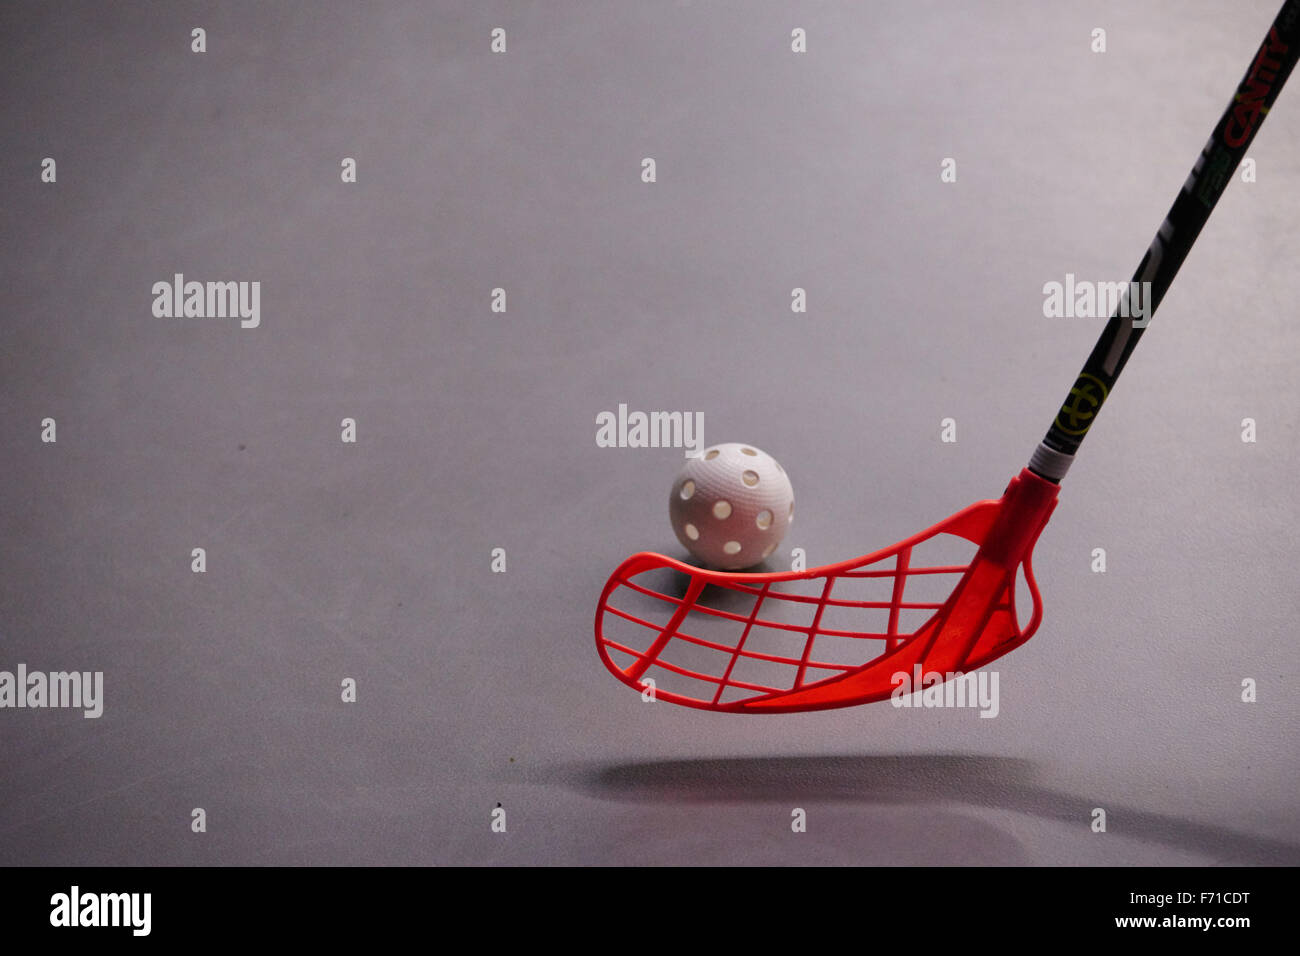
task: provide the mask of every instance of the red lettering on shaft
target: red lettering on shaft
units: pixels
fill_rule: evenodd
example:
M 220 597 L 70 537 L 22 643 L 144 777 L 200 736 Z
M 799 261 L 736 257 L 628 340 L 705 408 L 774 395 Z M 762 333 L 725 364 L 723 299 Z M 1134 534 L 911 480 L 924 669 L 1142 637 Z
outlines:
M 1224 129 L 1224 141 L 1230 148 L 1240 147 L 1249 138 L 1265 108 L 1265 101 L 1272 90 L 1282 64 L 1280 57 L 1289 49 L 1281 40 L 1274 26 L 1257 55 L 1237 97 L 1229 122 Z

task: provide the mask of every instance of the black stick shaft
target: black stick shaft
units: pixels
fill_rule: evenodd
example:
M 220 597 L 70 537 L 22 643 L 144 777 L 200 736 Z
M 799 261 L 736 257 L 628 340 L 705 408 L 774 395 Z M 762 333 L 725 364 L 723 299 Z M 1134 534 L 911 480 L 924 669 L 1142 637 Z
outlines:
M 1029 465 L 1032 471 L 1055 482 L 1062 478 L 1150 320 L 1227 185 L 1300 55 L 1300 0 L 1286 0 L 1243 79 L 1137 269 L 1132 280 Z

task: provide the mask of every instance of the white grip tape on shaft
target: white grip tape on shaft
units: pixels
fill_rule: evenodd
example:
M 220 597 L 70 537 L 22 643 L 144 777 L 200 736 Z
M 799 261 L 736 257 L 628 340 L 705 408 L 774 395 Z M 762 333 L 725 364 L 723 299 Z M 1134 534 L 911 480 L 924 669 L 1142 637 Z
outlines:
M 1040 442 L 1030 459 L 1029 466 L 1030 470 L 1049 480 L 1059 481 L 1064 477 L 1073 461 L 1075 455 L 1059 452 Z

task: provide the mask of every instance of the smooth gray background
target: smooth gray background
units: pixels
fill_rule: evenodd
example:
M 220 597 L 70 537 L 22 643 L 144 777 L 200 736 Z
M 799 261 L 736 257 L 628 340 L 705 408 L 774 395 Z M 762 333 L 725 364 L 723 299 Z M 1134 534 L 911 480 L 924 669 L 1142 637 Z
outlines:
M 1295 502 L 1300 91 L 1285 90 L 1253 148 L 1259 181 L 1230 186 L 1079 459 L 1035 555 L 1047 616 L 1033 641 L 1001 662 L 1001 714 L 873 707 L 769 718 L 714 715 L 642 701 L 603 670 L 592 644 L 593 607 L 606 576 L 631 551 L 677 553 L 665 502 L 681 451 L 596 448 L 595 415 L 608 408 L 703 410 L 707 441 L 752 441 L 779 457 L 793 478 L 800 516 L 787 543 L 821 564 L 880 548 L 1004 487 L 1044 431 L 1103 323 L 1042 317 L 1045 281 L 1128 279 L 1277 9 L 1264 2 L 351 3 L 7 3 L 1 9 L 4 334 L 0 362 L 0 668 L 104 670 L 106 714 L 0 711 L 0 863 L 346 864 L 777 863 L 1174 864 L 1299 862 Z M 152 317 L 150 285 L 173 276 L 262 281 L 262 326 Z M 489 30 L 507 28 L 509 53 L 489 54 Z M 504 804 L 510 832 L 490 833 L 489 811 Z M 339 442 L 341 418 L 358 419 L 359 443 Z M 809 313 L 789 312 L 792 287 L 808 289 Z M 508 314 L 488 311 L 494 286 L 509 290 Z M 342 157 L 358 159 L 359 183 L 340 183 Z M 1108 810 L 1109 833 L 1089 832 L 1091 808 Z M 191 27 L 208 30 L 208 53 L 189 52 Z M 809 31 L 808 54 L 788 51 L 794 26 Z M 38 182 L 43 157 L 58 160 L 57 185 Z M 958 443 L 939 442 L 940 420 L 958 419 Z M 207 548 L 208 573 L 190 573 L 191 548 Z M 58 444 L 38 441 L 44 417 L 58 419 Z M 642 157 L 658 160 L 658 183 L 639 182 Z M 508 550 L 507 574 L 488 571 L 493 547 Z M 357 704 L 339 702 L 343 677 L 359 681 Z M 190 833 L 191 808 L 207 809 L 208 833 Z M 1259 703 L 1238 701 L 1245 677 L 1259 681 Z M 790 833 L 794 806 L 809 811 L 808 833 Z M 1258 420 L 1258 443 L 1239 441 L 1242 418 Z M 1108 550 L 1108 574 L 1089 571 L 1094 547 Z M 952 156 L 959 182 L 940 183 L 939 162 Z M 1108 30 L 1108 53 L 1089 51 L 1096 26 Z

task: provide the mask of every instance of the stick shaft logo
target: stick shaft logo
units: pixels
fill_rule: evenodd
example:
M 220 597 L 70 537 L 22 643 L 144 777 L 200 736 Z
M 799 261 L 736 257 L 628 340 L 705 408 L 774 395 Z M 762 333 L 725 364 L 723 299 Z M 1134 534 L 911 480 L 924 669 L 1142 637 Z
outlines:
M 1244 144 L 1249 138 L 1262 117 L 1268 110 L 1267 102 L 1272 92 L 1288 48 L 1287 44 L 1282 42 L 1276 27 L 1273 27 L 1255 59 L 1247 76 L 1235 98 L 1230 119 L 1224 130 L 1224 141 L 1229 147 L 1236 148 Z
M 1074 436 L 1080 436 L 1086 433 L 1107 396 L 1107 387 L 1100 378 L 1086 372 L 1080 374 L 1060 410 L 1056 419 L 1056 426 L 1064 433 Z

